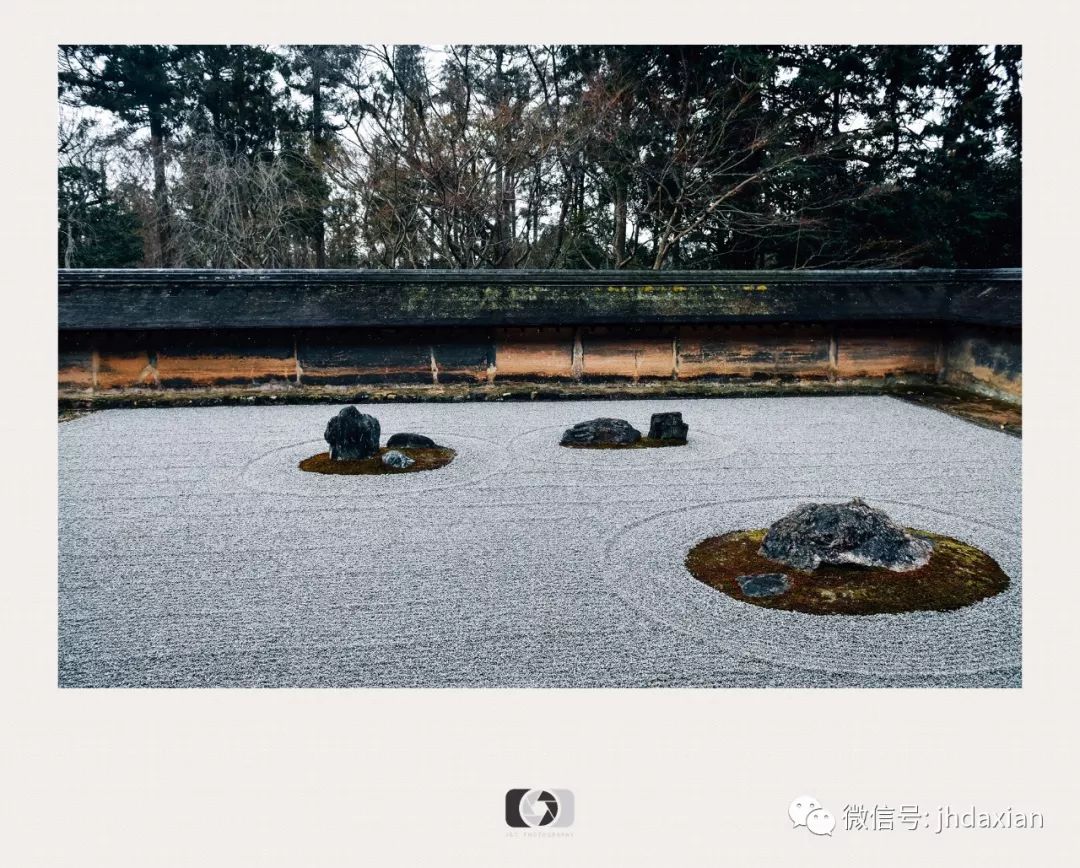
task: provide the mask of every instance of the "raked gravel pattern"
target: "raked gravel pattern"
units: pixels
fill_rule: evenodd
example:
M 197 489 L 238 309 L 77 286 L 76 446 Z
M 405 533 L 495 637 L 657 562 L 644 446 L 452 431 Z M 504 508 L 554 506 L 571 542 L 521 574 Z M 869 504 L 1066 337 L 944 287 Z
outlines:
M 59 427 L 59 682 L 61 686 L 238 687 L 641 687 L 664 686 L 737 687 L 1018 687 L 1021 682 L 1021 440 L 885 396 L 537 403 L 356 405 L 380 418 L 384 439 L 396 431 L 420 431 L 457 450 L 455 462 L 438 471 L 394 477 L 326 476 L 298 471 L 299 460 L 326 448 L 320 435 L 337 405 L 109 410 L 66 422 Z M 846 500 L 858 495 L 905 524 L 951 535 L 989 551 L 1013 581 L 1007 592 L 956 612 L 856 617 L 788 613 L 739 603 L 692 579 L 682 563 L 688 549 L 704 537 L 769 523 L 807 500 Z M 687 447 L 628 451 L 568 450 L 557 445 L 561 431 L 575 422 L 604 415 L 622 417 L 644 431 L 653 412 L 680 409 L 691 428 Z

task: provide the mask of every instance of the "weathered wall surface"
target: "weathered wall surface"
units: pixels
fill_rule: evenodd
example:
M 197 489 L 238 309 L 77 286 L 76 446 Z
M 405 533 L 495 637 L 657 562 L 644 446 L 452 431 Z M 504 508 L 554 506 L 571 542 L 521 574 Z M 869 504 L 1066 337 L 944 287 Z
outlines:
M 385 272 L 367 275 L 301 272 L 290 284 L 288 274 L 274 273 L 265 285 L 254 272 L 192 272 L 170 284 L 165 273 L 100 272 L 61 274 L 58 382 L 62 396 L 92 395 L 120 390 L 279 389 L 294 393 L 326 387 L 524 383 L 727 384 L 811 383 L 819 385 L 945 383 L 1018 402 L 1021 392 L 1018 272 L 843 272 L 830 277 L 757 274 L 734 285 L 697 273 L 698 283 L 636 283 L 621 272 L 609 286 L 594 273 L 540 286 L 516 275 L 495 286 L 490 272 L 420 285 L 423 273 L 408 273 L 392 283 Z M 500 316 L 499 301 L 510 305 Z
M 951 328 L 946 343 L 946 355 L 943 366 L 942 380 L 948 384 L 990 396 L 1019 402 L 1022 394 L 1022 343 L 1020 329 L 970 328 Z
M 412 271 L 200 270 L 70 270 L 59 270 L 59 329 L 227 329 L 231 328 L 438 327 L 686 324 L 777 322 L 937 321 L 1020 327 L 1019 269 L 735 272 Z
M 952 336 L 939 327 L 888 324 L 848 326 L 802 324 L 755 326 L 681 326 L 632 331 L 616 327 L 549 327 L 451 331 L 334 329 L 329 331 L 279 332 L 228 330 L 208 334 L 185 332 L 87 332 L 62 334 L 58 378 L 63 393 L 135 389 L 191 389 L 234 386 L 288 387 L 523 382 L 643 383 L 664 381 L 762 384 L 792 382 L 849 383 L 944 383 L 1015 401 L 1021 396 L 1020 335 L 996 330 L 968 330 Z

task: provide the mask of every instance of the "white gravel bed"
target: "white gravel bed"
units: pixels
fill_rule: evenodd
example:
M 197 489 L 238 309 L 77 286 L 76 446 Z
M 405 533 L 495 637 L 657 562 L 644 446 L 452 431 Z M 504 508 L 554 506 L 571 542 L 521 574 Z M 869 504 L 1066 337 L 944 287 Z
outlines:
M 325 449 L 322 432 L 336 405 L 109 410 L 66 422 L 59 427 L 59 679 L 61 686 L 531 686 L 588 687 L 707 686 L 1020 686 L 1021 440 L 885 396 L 537 403 L 356 405 L 380 418 L 384 439 L 399 430 L 426 433 L 458 453 L 443 470 L 397 476 L 326 476 L 298 471 L 298 460 Z M 806 500 L 846 500 L 857 495 L 905 524 L 955 536 L 990 552 L 1013 581 L 1007 592 L 955 612 L 851 617 L 803 615 L 744 605 L 693 580 L 682 564 L 686 551 L 705 536 L 768 524 Z M 654 450 L 570 450 L 557 446 L 561 431 L 578 420 L 616 415 L 647 431 L 650 413 L 678 408 L 691 427 L 688 446 Z

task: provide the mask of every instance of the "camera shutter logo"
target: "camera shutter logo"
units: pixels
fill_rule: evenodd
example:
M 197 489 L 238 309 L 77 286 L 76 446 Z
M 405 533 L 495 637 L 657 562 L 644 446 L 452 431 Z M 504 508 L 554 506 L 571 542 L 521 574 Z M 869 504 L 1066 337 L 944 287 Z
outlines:
M 507 825 L 514 828 L 564 828 L 572 825 L 574 813 L 573 792 L 563 789 L 518 788 L 509 790 L 506 795 L 505 814 Z

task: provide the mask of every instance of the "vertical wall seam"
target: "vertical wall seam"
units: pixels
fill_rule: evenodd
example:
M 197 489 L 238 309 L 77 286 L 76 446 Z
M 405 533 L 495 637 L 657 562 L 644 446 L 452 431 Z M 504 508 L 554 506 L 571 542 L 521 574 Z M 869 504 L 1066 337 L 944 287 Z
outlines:
M 144 378 L 148 372 L 150 379 L 155 387 L 160 387 L 160 381 L 158 371 L 158 352 L 153 349 L 147 349 L 147 364 L 140 378 L 140 382 Z
M 489 355 L 487 361 L 486 378 L 488 383 L 494 383 L 497 375 L 498 353 L 497 333 L 490 334 L 489 347 Z

